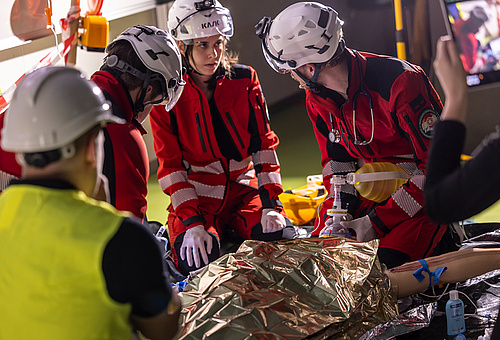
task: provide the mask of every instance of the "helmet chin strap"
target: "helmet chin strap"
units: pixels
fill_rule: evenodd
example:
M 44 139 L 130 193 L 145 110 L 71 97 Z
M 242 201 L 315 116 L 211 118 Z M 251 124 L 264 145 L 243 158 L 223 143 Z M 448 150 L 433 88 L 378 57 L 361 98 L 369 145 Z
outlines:
M 311 79 L 309 80 L 304 77 L 301 73 L 296 71 L 295 73 L 305 82 L 305 84 L 313 93 L 317 94 L 321 91 L 319 90 L 322 85 L 319 85 L 317 82 L 322 67 L 325 63 L 326 62 L 322 63 L 313 63 L 314 66 L 315 64 L 315 70 L 313 75 Z M 331 60 L 332 61 L 333 61 L 339 58 L 339 57 L 345 49 L 345 42 L 343 38 L 341 38 L 340 42 L 339 40 L 339 45 L 334 55 Z
M 151 79 L 152 72 L 148 69 L 147 69 L 145 74 L 145 78 L 143 84 L 143 85 L 140 96 L 139 97 L 136 101 L 134 105 L 133 112 L 134 110 L 133 118 L 137 118 L 139 112 L 140 112 L 144 111 L 145 107 L 145 105 L 144 101 L 148 86 L 149 86 Z
M 300 73 L 301 72 L 295 71 L 295 72 L 304 82 L 305 84 L 313 93 L 318 94 L 320 85 L 317 82 L 319 75 L 321 71 L 321 67 L 324 63 L 315 63 L 312 65 L 315 65 L 315 70 L 311 79 L 310 80 Z
M 98 134 L 95 138 L 95 144 L 96 166 L 96 181 L 95 185 L 94 190 L 91 197 L 96 197 L 101 187 L 101 183 L 106 197 L 106 200 L 109 204 L 110 195 L 109 190 L 109 186 L 107 177 L 103 174 L 104 162 L 104 143 L 105 139 L 104 137 L 104 133 L 101 128 Z

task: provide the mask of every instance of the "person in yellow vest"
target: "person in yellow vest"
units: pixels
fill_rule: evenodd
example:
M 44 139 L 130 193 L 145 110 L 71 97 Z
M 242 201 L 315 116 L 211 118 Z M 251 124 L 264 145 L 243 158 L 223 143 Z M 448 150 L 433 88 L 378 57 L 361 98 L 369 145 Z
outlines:
M 107 122 L 120 122 L 113 114 L 99 87 L 74 68 L 50 66 L 32 72 L 21 81 L 13 97 L 2 131 L 1 147 L 15 153 L 22 166 L 21 180 L 13 180 L 0 196 L 0 299 L 0 339 L 129 339 L 136 329 L 149 339 L 169 339 L 175 336 L 178 326 L 180 303 L 178 295 L 173 293 L 164 264 L 159 244 L 149 230 L 127 213 L 121 213 L 107 203 L 89 198 L 95 190 L 102 159 L 102 127 Z

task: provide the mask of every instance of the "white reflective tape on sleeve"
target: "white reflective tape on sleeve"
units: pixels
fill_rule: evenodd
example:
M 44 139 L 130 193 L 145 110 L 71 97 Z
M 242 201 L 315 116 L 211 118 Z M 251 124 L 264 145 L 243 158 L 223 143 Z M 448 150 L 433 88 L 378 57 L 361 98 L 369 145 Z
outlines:
M 249 164 L 252 163 L 252 157 L 246 157 L 248 158 L 241 160 L 243 161 L 238 161 L 231 159 L 229 165 L 230 172 L 231 171 L 237 171 L 248 168 Z
M 401 162 L 399 163 L 395 163 L 395 165 L 396 165 L 402 169 L 402 170 L 411 175 L 412 174 L 418 169 L 416 163 L 412 162 Z
M 409 154 L 405 155 L 397 155 L 393 157 L 399 158 L 410 159 L 414 159 L 415 156 L 412 154 Z
M 354 162 L 344 162 L 330 161 L 324 166 L 322 171 L 323 177 L 327 177 L 335 174 L 339 174 L 345 173 L 354 172 L 357 170 L 354 164 Z M 333 169 L 333 174 L 332 172 Z
M 410 182 L 414 183 L 420 190 L 423 190 L 424 187 L 425 177 L 422 173 L 422 175 L 417 175 L 410 178 Z
M 0 170 L 0 191 L 2 191 L 8 186 L 9 182 L 13 179 L 17 179 L 17 177 L 7 173 Z
M 253 154 L 253 158 L 256 164 L 266 164 L 279 165 L 278 157 L 277 156 L 275 150 L 263 150 L 257 152 Z
M 184 202 L 198 198 L 196 194 L 196 192 L 194 188 L 185 188 L 175 191 L 171 196 L 171 202 L 173 206 L 174 210 L 175 209 Z
M 423 207 L 401 186 L 392 196 L 395 203 L 410 217 L 415 216 Z
M 218 161 L 217 161 L 204 166 L 199 166 L 191 165 L 191 170 L 194 172 L 203 172 L 213 174 L 223 174 L 224 170 L 222 164 Z
M 250 181 L 255 178 L 255 170 L 253 169 L 249 169 L 251 170 L 246 171 L 239 175 L 237 179 L 236 178 L 236 182 L 245 185 L 250 185 Z
M 273 172 L 263 172 L 257 174 L 259 185 L 259 187 L 269 184 L 280 184 L 281 186 L 281 176 L 279 173 Z
M 171 186 L 171 185 L 179 182 L 183 182 L 187 181 L 187 175 L 186 171 L 182 170 L 180 170 L 172 173 L 159 179 L 158 181 L 163 192 L 166 188 L 167 188 Z
M 357 191 L 354 186 L 353 184 L 342 184 L 341 187 L 341 192 L 344 193 L 352 195 L 357 196 Z M 327 188 L 328 192 L 327 199 L 330 198 L 334 197 L 333 194 L 334 194 L 330 188 Z
M 189 179 L 189 183 L 191 183 L 195 188 L 197 196 L 200 196 L 213 198 L 223 200 L 224 198 L 225 190 L 225 186 L 223 185 L 216 185 L 214 186 L 190 180 Z

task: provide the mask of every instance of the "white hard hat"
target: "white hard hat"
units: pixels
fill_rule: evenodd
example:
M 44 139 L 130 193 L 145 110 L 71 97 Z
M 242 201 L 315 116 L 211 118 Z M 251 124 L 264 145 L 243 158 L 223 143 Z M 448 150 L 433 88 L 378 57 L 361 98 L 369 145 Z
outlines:
M 226 37 L 231 37 L 234 31 L 232 18 L 229 10 L 221 5 L 218 0 L 206 0 L 202 1 L 190 0 L 176 0 L 168 13 L 168 27 L 171 34 L 176 40 L 180 40 L 187 44 L 191 43 L 193 39 L 212 36 L 220 34 Z
M 58 66 L 48 66 L 34 71 L 23 78 L 15 91 L 9 108 L 5 114 L 5 122 L 2 132 L 1 145 L 4 150 L 12 152 L 31 153 L 41 152 L 59 149 L 71 143 L 95 126 L 103 122 L 124 122 L 112 114 L 109 102 L 105 100 L 101 90 L 93 81 L 87 80 L 83 74 L 75 68 Z
M 107 57 L 106 64 L 108 67 L 115 68 L 123 72 L 127 72 L 132 74 L 145 82 L 144 88 L 148 86 L 150 81 L 155 79 L 155 73 L 161 75 L 160 83 L 164 86 L 164 98 L 152 104 L 164 101 L 168 94 L 168 102 L 167 107 L 173 107 L 182 93 L 183 87 L 185 83 L 182 78 L 183 74 L 181 56 L 176 43 L 169 33 L 154 26 L 148 26 L 139 25 L 125 29 L 106 49 L 107 53 L 112 43 L 121 40 L 126 40 L 131 44 L 135 52 L 146 68 L 153 72 L 153 74 L 149 80 L 147 74 L 133 68 L 128 64 L 120 60 L 114 55 Z
M 262 48 L 266 59 L 273 69 L 281 73 L 295 69 L 307 63 L 323 63 L 328 61 L 333 57 L 342 38 L 342 29 L 343 21 L 339 19 L 337 12 L 330 7 L 316 2 L 300 2 L 287 7 L 272 20 L 268 17 L 264 17 L 256 27 L 257 33 L 262 40 Z

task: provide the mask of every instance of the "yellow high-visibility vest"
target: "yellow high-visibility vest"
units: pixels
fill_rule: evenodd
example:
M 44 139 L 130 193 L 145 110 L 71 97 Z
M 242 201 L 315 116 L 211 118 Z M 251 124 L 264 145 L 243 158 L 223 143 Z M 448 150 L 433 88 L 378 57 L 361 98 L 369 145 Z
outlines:
M 61 190 L 17 183 L 8 187 L 0 196 L 0 311 L 0 339 L 128 339 L 132 333 L 129 321 L 131 305 L 118 303 L 109 296 L 102 269 L 103 252 L 108 242 L 116 233 L 124 218 L 111 205 L 88 198 L 83 192 L 69 189 Z

